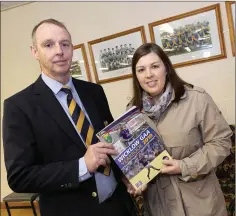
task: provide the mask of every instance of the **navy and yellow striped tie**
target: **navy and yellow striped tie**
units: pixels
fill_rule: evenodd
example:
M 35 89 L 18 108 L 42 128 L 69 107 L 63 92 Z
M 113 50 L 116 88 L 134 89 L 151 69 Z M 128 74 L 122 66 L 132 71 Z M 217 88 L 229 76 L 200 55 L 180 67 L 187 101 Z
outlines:
M 67 94 L 67 103 L 69 110 L 69 112 L 75 124 L 78 131 L 84 139 L 87 148 L 90 145 L 98 142 L 98 140 L 95 133 L 93 128 L 90 124 L 84 113 L 74 99 L 70 88 L 66 86 L 62 86 L 64 87 L 60 90 Z M 103 174 L 108 176 L 110 173 L 110 165 L 108 165 L 103 169 L 102 170 L 100 166 L 100 169 Z

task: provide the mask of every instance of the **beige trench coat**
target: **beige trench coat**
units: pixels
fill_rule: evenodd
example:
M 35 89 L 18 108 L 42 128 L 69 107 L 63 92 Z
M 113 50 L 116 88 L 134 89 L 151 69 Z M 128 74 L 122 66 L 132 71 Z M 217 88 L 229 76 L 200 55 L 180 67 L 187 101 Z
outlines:
M 229 155 L 231 146 L 230 137 L 232 133 L 226 121 L 210 96 L 202 88 L 194 87 L 193 89 L 186 87 L 186 92 L 179 102 L 171 104 L 158 123 L 147 118 L 152 127 L 159 133 L 164 141 L 166 149 L 174 159 L 181 160 L 180 165 L 182 171 L 182 175 L 166 175 L 160 174 L 158 177 L 148 184 L 148 188 L 144 194 L 145 205 L 145 216 L 226 216 L 225 201 L 217 178 L 215 174 L 214 169 Z

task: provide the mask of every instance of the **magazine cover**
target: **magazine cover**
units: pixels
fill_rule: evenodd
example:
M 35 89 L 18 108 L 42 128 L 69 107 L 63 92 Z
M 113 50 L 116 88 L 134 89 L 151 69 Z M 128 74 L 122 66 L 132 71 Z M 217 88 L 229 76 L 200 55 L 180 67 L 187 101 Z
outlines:
M 144 184 L 146 184 L 150 181 L 159 173 L 161 168 L 163 167 L 162 160 L 171 158 L 167 151 L 164 148 L 163 141 L 155 131 L 149 126 L 144 117 L 137 107 L 134 106 L 116 120 L 114 121 L 97 134 L 97 136 L 101 142 L 107 142 L 113 144 L 115 148 L 118 152 L 118 155 L 112 157 L 119 167 L 133 186 L 137 189 Z

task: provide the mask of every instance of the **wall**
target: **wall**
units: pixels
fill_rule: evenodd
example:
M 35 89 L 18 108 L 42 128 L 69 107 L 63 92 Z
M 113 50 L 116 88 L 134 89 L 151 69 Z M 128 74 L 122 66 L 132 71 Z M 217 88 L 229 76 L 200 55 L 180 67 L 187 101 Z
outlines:
M 47 18 L 55 18 L 65 23 L 72 35 L 74 45 L 75 44 L 85 43 L 87 54 L 89 53 L 87 43 L 89 41 L 143 25 L 144 25 L 147 39 L 150 42 L 150 37 L 148 29 L 148 23 L 214 4 L 214 2 L 128 2 L 36 2 L 6 11 L 1 12 L 1 99 L 1 108 L 4 99 L 21 90 L 35 80 L 40 74 L 38 63 L 31 57 L 29 47 L 31 43 L 30 35 L 33 27 L 40 21 Z M 209 92 L 221 110 L 228 123 L 235 123 L 235 101 L 234 97 L 235 87 L 235 59 L 231 53 L 228 26 L 224 2 L 220 3 L 227 55 L 228 57 L 224 59 L 207 63 L 199 64 L 177 69 L 178 74 L 187 81 L 204 88 Z M 118 117 L 124 110 L 129 98 L 132 94 L 131 79 L 102 84 L 107 95 L 111 110 L 114 117 Z M 11 191 L 7 185 L 3 151 L 1 151 L 1 198 Z M 88 54 L 90 69 L 93 75 L 90 58 Z

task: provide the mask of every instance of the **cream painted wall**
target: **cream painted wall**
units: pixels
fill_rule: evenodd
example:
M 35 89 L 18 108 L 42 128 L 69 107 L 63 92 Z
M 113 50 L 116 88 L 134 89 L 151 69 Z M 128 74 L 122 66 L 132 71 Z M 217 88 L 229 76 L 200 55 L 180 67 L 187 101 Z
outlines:
M 74 45 L 75 44 L 85 43 L 87 54 L 88 50 L 87 42 L 102 37 L 139 26 L 144 25 L 148 42 L 150 39 L 148 28 L 148 23 L 214 4 L 214 2 L 136 2 L 36 2 L 6 11 L 1 12 L 1 99 L 1 109 L 4 99 L 21 90 L 34 81 L 40 73 L 38 63 L 31 57 L 29 47 L 31 42 L 30 35 L 33 27 L 40 21 L 47 18 L 55 18 L 65 23 L 72 35 Z M 228 123 L 235 123 L 235 59 L 232 55 L 230 46 L 228 26 L 224 2 L 220 3 L 227 55 L 226 59 L 176 69 L 180 76 L 187 81 L 204 88 L 209 92 L 221 110 Z M 131 79 L 124 80 L 105 84 L 102 84 L 107 95 L 111 110 L 114 117 L 118 117 L 124 111 L 129 98 L 132 94 Z M 1 199 L 11 191 L 8 186 L 6 179 L 6 174 L 4 162 L 3 151 L 1 151 Z M 91 62 L 89 57 L 89 65 L 92 72 Z

